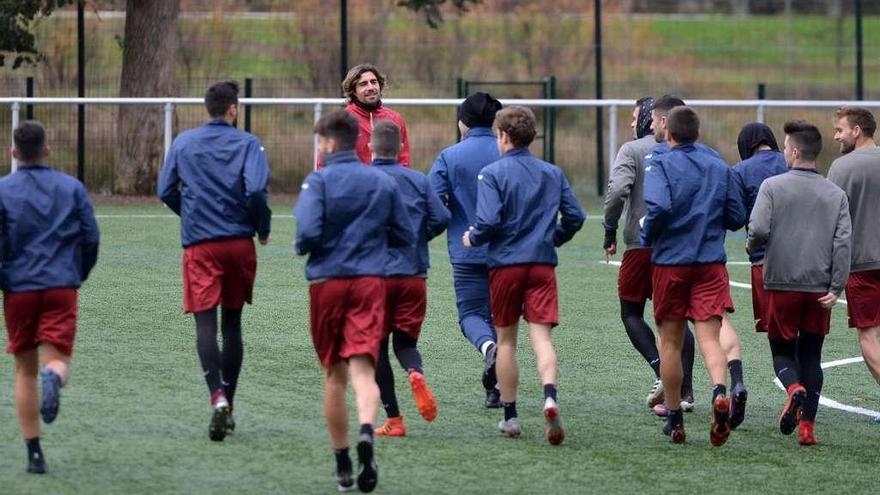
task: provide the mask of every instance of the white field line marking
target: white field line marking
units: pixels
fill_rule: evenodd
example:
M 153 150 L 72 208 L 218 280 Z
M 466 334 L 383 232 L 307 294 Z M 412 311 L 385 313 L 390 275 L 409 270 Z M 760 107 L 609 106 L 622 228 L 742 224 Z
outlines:
M 874 418 L 880 418 L 880 411 L 876 411 L 868 409 L 841 403 L 820 395 L 819 403 L 827 407 Z M 865 360 L 861 357 L 853 357 L 822 363 L 820 368 L 825 369 L 850 364 L 859 363 Z M 751 290 L 751 285 L 745 283 L 737 282 L 730 280 L 730 286 Z M 772 381 L 781 389 L 785 392 L 785 388 L 777 377 Z M 610 261 L 607 264 L 619 267 L 622 263 L 618 261 Z M 844 300 L 840 299 L 837 301 L 845 305 L 848 303 Z

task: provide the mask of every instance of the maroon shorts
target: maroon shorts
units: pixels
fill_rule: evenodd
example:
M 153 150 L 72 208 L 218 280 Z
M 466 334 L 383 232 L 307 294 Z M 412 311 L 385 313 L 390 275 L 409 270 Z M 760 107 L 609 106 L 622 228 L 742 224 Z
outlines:
M 625 251 L 622 260 L 619 273 L 618 284 L 619 299 L 625 301 L 644 304 L 647 300 L 652 298 L 652 266 L 651 262 L 652 248 L 638 248 Z
M 490 300 L 493 321 L 496 326 L 505 327 L 517 324 L 521 315 L 529 322 L 555 326 L 559 323 L 557 286 L 554 267 L 546 264 L 523 264 L 493 268 L 489 270 Z
M 880 269 L 871 271 L 851 272 L 846 287 L 847 307 L 849 327 L 863 329 L 880 326 Z
M 384 334 L 385 308 L 385 280 L 379 277 L 357 277 L 330 279 L 310 285 L 310 316 L 312 341 L 319 360 L 325 368 L 358 355 L 368 355 L 374 362 L 378 359 L 379 346 Z
M 256 254 L 253 240 L 249 238 L 239 238 L 205 242 L 190 246 L 184 249 L 182 261 L 183 281 L 183 296 L 184 312 L 189 313 L 205 311 L 220 305 L 230 309 L 241 309 L 245 303 L 251 303 L 256 269 Z
M 386 319 L 385 336 L 395 329 L 403 332 L 417 340 L 420 334 L 422 324 L 425 318 L 427 294 L 427 286 L 425 277 L 390 277 L 385 280 L 386 292 Z
M 794 291 L 785 291 L 767 290 L 767 300 L 766 315 L 768 322 L 768 337 L 773 340 L 782 340 L 791 341 L 797 338 L 799 332 L 821 335 L 828 335 L 830 328 L 831 309 L 823 309 L 817 300 L 825 294 Z
M 766 315 L 767 307 L 767 292 L 764 287 L 763 276 L 763 265 L 753 265 L 751 268 L 751 278 L 752 294 L 753 310 L 755 322 L 755 328 L 757 332 L 768 332 L 768 324 Z
M 722 318 L 725 312 L 733 311 L 729 288 L 729 278 L 725 265 L 720 263 L 701 265 L 673 266 L 655 265 L 653 269 L 654 307 L 655 322 L 659 325 L 662 320 L 677 320 L 706 321 L 713 317 Z
M 37 348 L 42 343 L 51 344 L 64 354 L 69 356 L 72 352 L 76 330 L 78 292 L 73 288 L 56 288 L 52 289 L 18 292 L 4 292 L 4 309 L 8 338 L 7 353 L 16 354 Z

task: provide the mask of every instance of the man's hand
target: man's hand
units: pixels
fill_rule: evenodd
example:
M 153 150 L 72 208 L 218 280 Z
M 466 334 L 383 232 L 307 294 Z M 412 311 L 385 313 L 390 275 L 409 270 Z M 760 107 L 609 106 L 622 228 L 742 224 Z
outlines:
M 605 229 L 605 236 L 603 246 L 604 252 L 605 250 L 606 263 L 609 263 L 610 257 L 615 255 L 617 250 L 616 241 L 616 229 Z
M 467 248 L 471 248 L 472 246 L 470 238 L 470 233 L 474 230 L 474 226 L 470 226 L 464 233 L 462 237 L 462 241 L 464 246 Z
M 265 237 L 267 238 L 258 238 L 258 242 L 261 243 L 259 244 L 264 246 L 267 245 L 270 241 L 270 236 Z
M 835 305 L 838 300 L 839 296 L 831 292 L 829 292 L 817 300 L 824 309 L 831 309 Z

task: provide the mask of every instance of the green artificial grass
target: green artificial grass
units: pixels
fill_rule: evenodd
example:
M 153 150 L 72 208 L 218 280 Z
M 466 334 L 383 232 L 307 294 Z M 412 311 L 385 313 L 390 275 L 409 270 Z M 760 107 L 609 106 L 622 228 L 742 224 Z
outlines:
M 746 421 L 722 448 L 709 447 L 709 383 L 700 357 L 695 365 L 696 411 L 685 416 L 688 444 L 672 446 L 660 432 L 661 423 L 642 403 L 654 376 L 629 342 L 619 320 L 615 266 L 603 264 L 601 225 L 594 214 L 574 240 L 560 250 L 559 282 L 562 325 L 554 332 L 559 358 L 559 396 L 567 437 L 562 447 L 550 447 L 544 438 L 539 385 L 526 332 L 520 342 L 521 379 L 519 409 L 524 431 L 519 441 L 503 438 L 495 428 L 501 412 L 482 408 L 481 359 L 460 334 L 444 237 L 433 241 L 428 310 L 421 341 L 427 378 L 439 401 L 439 417 L 430 425 L 419 417 L 405 381 L 398 369 L 398 394 L 409 431 L 407 438 L 376 439 L 381 478 L 376 493 L 701 493 L 710 491 L 777 493 L 875 493 L 877 452 L 880 430 L 869 418 L 820 407 L 816 430 L 821 445 L 807 448 L 778 432 L 777 415 L 785 396 L 775 385 L 766 336 L 754 333 L 749 290 L 732 288 L 750 399 Z M 193 318 L 182 314 L 178 220 L 159 207 L 98 207 L 103 239 L 98 265 L 81 291 L 79 329 L 69 386 L 64 389 L 59 419 L 41 431 L 49 472 L 42 477 L 24 473 L 26 454 L 17 425 L 13 400 L 13 359 L 5 353 L 0 362 L 0 494 L 107 493 L 334 493 L 333 459 L 321 412 L 321 372 L 309 338 L 307 286 L 303 276 L 304 259 L 294 256 L 291 245 L 294 229 L 288 205 L 276 205 L 271 245 L 258 248 L 259 264 L 254 303 L 244 311 L 245 359 L 236 402 L 237 429 L 222 444 L 208 441 L 209 399 L 196 356 Z M 862 363 L 827 369 L 825 395 L 843 403 L 880 410 L 879 390 Z M 845 307 L 836 307 L 824 361 L 860 355 L 853 331 L 846 328 Z M 728 246 L 731 261 L 744 261 L 743 238 L 731 237 Z M 730 265 L 731 280 L 749 282 L 748 266 Z M 352 414 L 352 439 L 357 428 Z

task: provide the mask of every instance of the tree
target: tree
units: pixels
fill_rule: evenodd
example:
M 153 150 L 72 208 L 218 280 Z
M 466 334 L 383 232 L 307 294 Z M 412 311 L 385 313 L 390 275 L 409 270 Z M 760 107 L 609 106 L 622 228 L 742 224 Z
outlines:
M 429 26 L 436 29 L 443 22 L 443 18 L 440 7 L 446 3 L 446 0 L 399 0 L 397 5 L 409 8 L 415 12 L 424 12 L 426 21 Z M 458 12 L 463 13 L 469 11 L 468 3 L 479 4 L 483 0 L 451 0 L 452 4 Z
M 127 0 L 124 34 L 122 77 L 120 87 L 120 97 L 162 97 L 175 95 L 175 72 L 177 47 L 177 23 L 180 7 L 180 0 Z M 164 157 L 163 135 L 163 108 L 156 106 L 122 105 L 119 110 L 115 188 L 115 192 L 121 194 L 149 194 L 153 192 L 156 176 Z
M 32 64 L 45 59 L 45 56 L 36 49 L 36 41 L 31 29 L 32 23 L 39 18 L 48 16 L 57 8 L 77 2 L 74 0 L 0 0 L 0 66 L 5 65 L 7 52 L 15 56 L 12 66 L 15 70 L 24 63 Z

